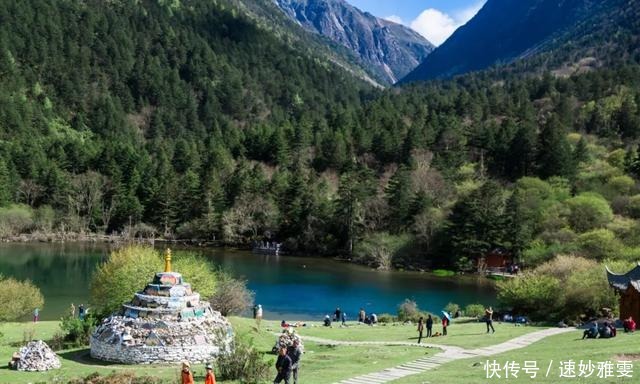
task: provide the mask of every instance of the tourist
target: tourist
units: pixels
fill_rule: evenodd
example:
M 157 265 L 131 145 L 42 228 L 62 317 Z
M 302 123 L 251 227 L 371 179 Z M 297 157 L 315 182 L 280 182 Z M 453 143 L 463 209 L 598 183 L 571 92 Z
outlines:
M 33 322 L 35 323 L 39 321 L 39 308 L 35 308 L 33 314 Z
M 427 334 L 427 338 L 432 337 L 433 318 L 432 318 L 431 314 L 428 314 L 428 317 L 426 321 Z
M 76 307 L 75 307 L 74 303 L 71 303 L 70 310 L 70 314 L 71 318 L 75 318 Z
M 256 322 L 259 330 L 263 314 L 263 310 L 261 305 L 260 304 L 257 306 L 256 317 Z
M 84 320 L 84 319 L 86 312 L 83 304 L 80 304 L 79 308 L 78 309 L 78 315 L 80 320 Z
M 287 353 L 287 348 L 288 347 L 284 346 L 279 349 L 279 354 L 278 358 L 276 362 L 276 368 L 278 372 L 277 376 L 274 380 L 274 384 L 280 383 L 284 380 L 284 384 L 289 384 L 290 382 L 292 363 L 291 359 Z
M 341 316 L 341 318 L 342 326 L 346 326 L 346 321 L 347 317 L 346 312 L 342 311 Z
M 598 326 L 596 322 L 597 321 L 593 321 L 590 326 L 590 327 L 584 330 L 582 339 L 588 338 L 591 339 L 595 339 L 598 335 Z
M 492 333 L 495 333 L 495 330 L 493 326 L 492 315 L 493 317 L 493 310 L 491 306 L 486 309 L 485 310 L 485 319 L 487 328 L 487 332 L 488 334 L 491 328 Z
M 636 324 L 632 317 L 630 315 L 629 318 L 625 319 L 623 323 L 624 332 L 634 332 L 636 328 Z
M 206 365 L 206 369 L 205 384 L 216 384 L 216 381 L 215 376 L 213 372 L 213 368 L 211 364 L 210 363 Z
M 181 383 L 184 384 L 194 384 L 194 380 L 192 372 L 190 370 L 190 363 L 186 361 L 182 363 L 181 379 Z
M 443 316 L 442 319 L 442 329 L 443 327 L 442 335 L 445 336 L 447 335 L 447 327 L 449 323 L 449 319 L 445 316 Z
M 339 307 L 337 307 L 334 313 L 334 317 L 333 321 L 336 322 L 340 321 L 341 319 L 341 311 Z
M 365 323 L 366 318 L 366 314 L 363 308 L 360 308 L 358 318 L 358 322 L 363 323 Z
M 419 344 L 420 343 L 423 336 L 424 326 L 424 321 L 423 317 L 420 317 L 418 323 L 418 325 L 417 330 L 419 334 L 418 341 L 417 343 Z
M 326 327 L 330 327 L 331 325 L 331 319 L 329 315 L 325 315 L 324 322 L 324 326 Z
M 374 312 L 371 316 L 372 325 L 375 324 L 377 324 L 378 320 L 377 316 Z
M 297 384 L 298 380 L 298 375 L 300 364 L 301 357 L 303 353 L 300 347 L 299 343 L 300 343 L 298 339 L 294 339 L 292 346 L 289 347 L 287 352 L 290 358 L 292 363 L 291 368 L 293 379 L 293 384 Z
M 608 322 L 606 320 L 598 330 L 600 339 L 601 338 L 611 338 L 612 336 L 611 328 L 610 327 Z
M 253 318 L 255 319 L 257 318 L 257 314 L 258 306 L 256 305 L 254 305 L 253 310 Z

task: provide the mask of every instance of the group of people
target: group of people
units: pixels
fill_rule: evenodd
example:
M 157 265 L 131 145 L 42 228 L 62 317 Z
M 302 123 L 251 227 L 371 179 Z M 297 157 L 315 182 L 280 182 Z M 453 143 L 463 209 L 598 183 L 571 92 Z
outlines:
M 617 336 L 617 331 L 613 322 L 605 321 L 599 326 L 597 322 L 594 320 L 586 330 L 585 328 L 582 339 L 589 338 L 587 339 L 604 338 L 611 338 Z
M 418 344 L 422 340 L 425 327 L 427 332 L 426 336 L 427 338 L 437 336 L 441 336 L 439 335 L 446 336 L 447 334 L 447 328 L 450 322 L 449 318 L 445 316 L 442 317 L 442 334 L 437 333 L 433 334 L 432 332 L 434 321 L 432 315 L 428 313 L 426 321 L 425 321 L 424 317 L 420 317 L 418 321 L 418 326 L 417 330 L 419 334 L 418 337 Z
M 333 315 L 333 320 L 329 315 L 325 315 L 324 322 L 323 320 L 324 326 L 329 327 L 331 326 L 332 322 L 341 322 L 342 326 L 346 326 L 347 316 L 346 312 L 337 307 Z M 359 323 L 370 325 L 374 325 L 378 323 L 377 314 L 373 313 L 367 316 L 366 311 L 362 308 L 360 308 L 357 319 Z
M 82 304 L 80 304 L 78 308 L 78 317 L 80 320 L 84 320 L 88 313 L 88 308 L 87 308 Z M 76 308 L 74 304 L 75 303 L 71 303 L 70 310 L 70 316 L 73 318 L 77 317 L 76 316 Z
M 281 346 L 278 352 L 278 357 L 276 361 L 277 376 L 274 380 L 274 384 L 280 383 L 284 381 L 285 384 L 291 384 L 291 378 L 293 378 L 293 383 L 297 384 L 301 357 L 303 352 L 298 339 L 294 339 L 291 346 Z
M 182 384 L 195 384 L 194 378 L 191 369 L 190 362 L 182 362 L 181 381 Z M 215 376 L 213 372 L 213 368 L 211 364 L 207 364 L 205 368 L 206 372 L 204 384 L 216 384 Z

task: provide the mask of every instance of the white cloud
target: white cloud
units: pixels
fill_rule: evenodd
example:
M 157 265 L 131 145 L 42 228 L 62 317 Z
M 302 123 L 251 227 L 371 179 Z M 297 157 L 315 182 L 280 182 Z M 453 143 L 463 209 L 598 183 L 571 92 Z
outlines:
M 404 24 L 404 23 L 400 16 L 394 15 L 389 15 L 391 16 L 384 17 L 384 19 L 398 24 Z
M 459 27 L 463 25 L 473 17 L 480 9 L 484 4 L 485 0 L 483 0 L 468 7 L 455 12 L 450 15 L 439 10 L 432 8 L 426 9 L 415 19 L 411 22 L 409 26 L 437 46 L 441 44 Z

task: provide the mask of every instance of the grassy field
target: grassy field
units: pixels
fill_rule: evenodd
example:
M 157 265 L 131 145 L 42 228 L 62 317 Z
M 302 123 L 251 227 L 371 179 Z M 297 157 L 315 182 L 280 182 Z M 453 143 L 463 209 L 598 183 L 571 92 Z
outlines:
M 474 358 L 450 362 L 434 370 L 395 381 L 396 384 L 516 382 L 529 383 L 561 383 L 565 381 L 580 383 L 628 383 L 637 382 L 637 378 L 599 378 L 596 368 L 591 378 L 559 378 L 559 361 L 574 360 L 577 366 L 580 360 L 590 360 L 594 363 L 613 361 L 613 375 L 618 374 L 615 363 L 619 360 L 634 360 L 634 372 L 640 373 L 640 334 L 619 334 L 615 339 L 599 340 L 580 340 L 581 331 L 564 334 L 550 337 L 519 350 L 486 358 Z M 437 348 L 421 348 L 410 346 L 328 346 L 306 341 L 300 381 L 305 384 L 325 384 L 394 366 L 440 352 Z M 63 367 L 59 370 L 43 373 L 30 373 L 10 371 L 0 367 L 0 383 L 66 383 L 69 379 L 86 376 L 95 372 L 106 375 L 112 372 L 133 372 L 137 375 L 148 375 L 160 377 L 168 383 L 178 383 L 178 366 L 129 366 L 104 364 L 89 358 L 87 349 L 60 352 Z M 390 325 L 373 327 L 352 324 L 348 327 L 324 328 L 318 323 L 309 323 L 308 327 L 297 328 L 302 337 L 311 336 L 334 340 L 353 341 L 387 341 L 416 342 L 415 325 Z M 515 327 L 511 325 L 495 323 L 496 333 L 487 335 L 484 323 L 458 323 L 450 326 L 448 336 L 428 339 L 428 343 L 458 346 L 469 349 L 497 344 L 524 334 L 542 329 L 537 327 Z M 0 325 L 0 331 L 5 335 L 0 341 L 0 361 L 8 361 L 11 354 L 23 340 L 25 331 L 32 329 L 38 339 L 49 340 L 58 329 L 58 322 L 42 322 L 35 325 L 28 323 L 12 323 Z M 252 319 L 230 318 L 237 332 L 247 338 L 261 351 L 269 352 L 275 341 L 274 332 L 280 332 L 278 322 L 265 321 L 258 332 Z M 521 370 L 517 378 L 504 379 L 504 365 L 508 362 L 516 362 L 522 367 L 525 361 L 535 361 L 540 369 L 536 378 L 532 379 Z M 497 371 L 502 377 L 488 379 L 484 366 L 487 360 L 497 362 L 502 367 Z M 195 366 L 196 381 L 203 381 L 203 366 Z M 274 355 L 264 355 L 267 360 L 274 361 Z M 550 373 L 546 376 L 549 363 L 553 363 Z M 218 381 L 227 384 L 231 382 Z
M 147 375 L 161 377 L 168 383 L 178 383 L 179 366 L 131 366 L 112 364 L 105 364 L 90 358 L 86 349 L 64 351 L 59 353 L 62 363 L 62 369 L 43 373 L 20 372 L 8 370 L 4 364 L 23 342 L 25 332 L 33 331 L 36 339 L 50 339 L 58 329 L 58 322 L 41 322 L 36 324 L 28 323 L 12 323 L 0 324 L 0 332 L 4 334 L 0 342 L 0 361 L 3 365 L 0 369 L 0 383 L 66 383 L 69 379 L 86 376 L 95 372 L 106 375 L 112 372 L 133 372 L 137 375 Z M 334 347 L 305 342 L 305 353 L 301 375 L 302 382 L 312 384 L 323 384 L 382 369 L 424 356 L 438 353 L 438 349 L 424 349 L 412 347 L 384 347 L 338 346 Z M 260 333 L 256 330 L 253 320 L 238 318 L 230 318 L 238 333 L 250 339 L 259 350 L 270 351 L 275 341 L 274 331 L 279 331 L 279 325 L 275 322 L 264 322 Z M 195 365 L 196 381 L 203 381 L 204 370 L 202 366 Z M 275 356 L 267 355 L 267 359 L 275 362 Z
M 380 324 L 373 327 L 348 321 L 347 327 L 334 326 L 330 328 L 320 326 L 320 323 L 311 323 L 314 327 L 307 327 L 299 328 L 299 334 L 335 340 L 364 341 L 376 340 L 383 341 L 396 341 L 417 342 L 418 335 L 415 324 L 409 325 L 399 324 Z M 463 323 L 455 321 L 448 328 L 448 335 L 444 337 L 435 337 L 423 340 L 423 342 L 433 344 L 457 346 L 465 348 L 471 348 L 482 347 L 500 343 L 533 331 L 545 329 L 541 327 L 516 327 L 512 324 L 494 322 L 495 334 L 486 334 L 486 323 L 470 322 Z M 442 332 L 442 325 L 434 325 L 433 332 Z
M 582 331 L 577 331 L 549 337 L 522 349 L 486 358 L 475 358 L 456 361 L 444 365 L 436 369 L 420 374 L 393 381 L 394 384 L 413 384 L 436 383 L 440 384 L 475 383 L 595 383 L 601 384 L 610 383 L 639 383 L 640 368 L 640 334 L 626 334 L 619 332 L 617 338 L 607 339 L 597 339 L 581 340 Z M 560 362 L 574 360 L 576 369 L 575 374 L 579 374 L 578 366 L 581 360 L 585 361 L 590 360 L 597 366 L 597 362 L 611 361 L 613 365 L 613 373 L 616 377 L 619 373 L 615 365 L 618 360 L 633 360 L 633 378 L 612 377 L 608 378 L 599 378 L 597 367 L 590 377 L 572 378 L 560 377 Z M 504 370 L 498 370 L 501 378 L 493 377 L 488 380 L 485 365 L 486 360 L 495 361 L 503 367 L 508 362 L 516 362 L 522 367 L 525 361 L 535 361 L 540 369 L 535 379 L 520 371 L 517 378 L 505 378 Z M 551 364 L 551 369 L 547 377 L 545 373 Z

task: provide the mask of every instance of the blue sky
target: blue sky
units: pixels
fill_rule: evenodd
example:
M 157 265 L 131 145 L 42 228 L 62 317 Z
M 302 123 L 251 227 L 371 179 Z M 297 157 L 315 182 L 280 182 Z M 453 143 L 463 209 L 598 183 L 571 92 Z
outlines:
M 482 6 L 486 0 L 346 0 L 362 10 L 370 12 L 374 15 L 407 25 L 423 35 L 430 41 L 436 45 L 441 44 L 455 29 L 468 21 Z

